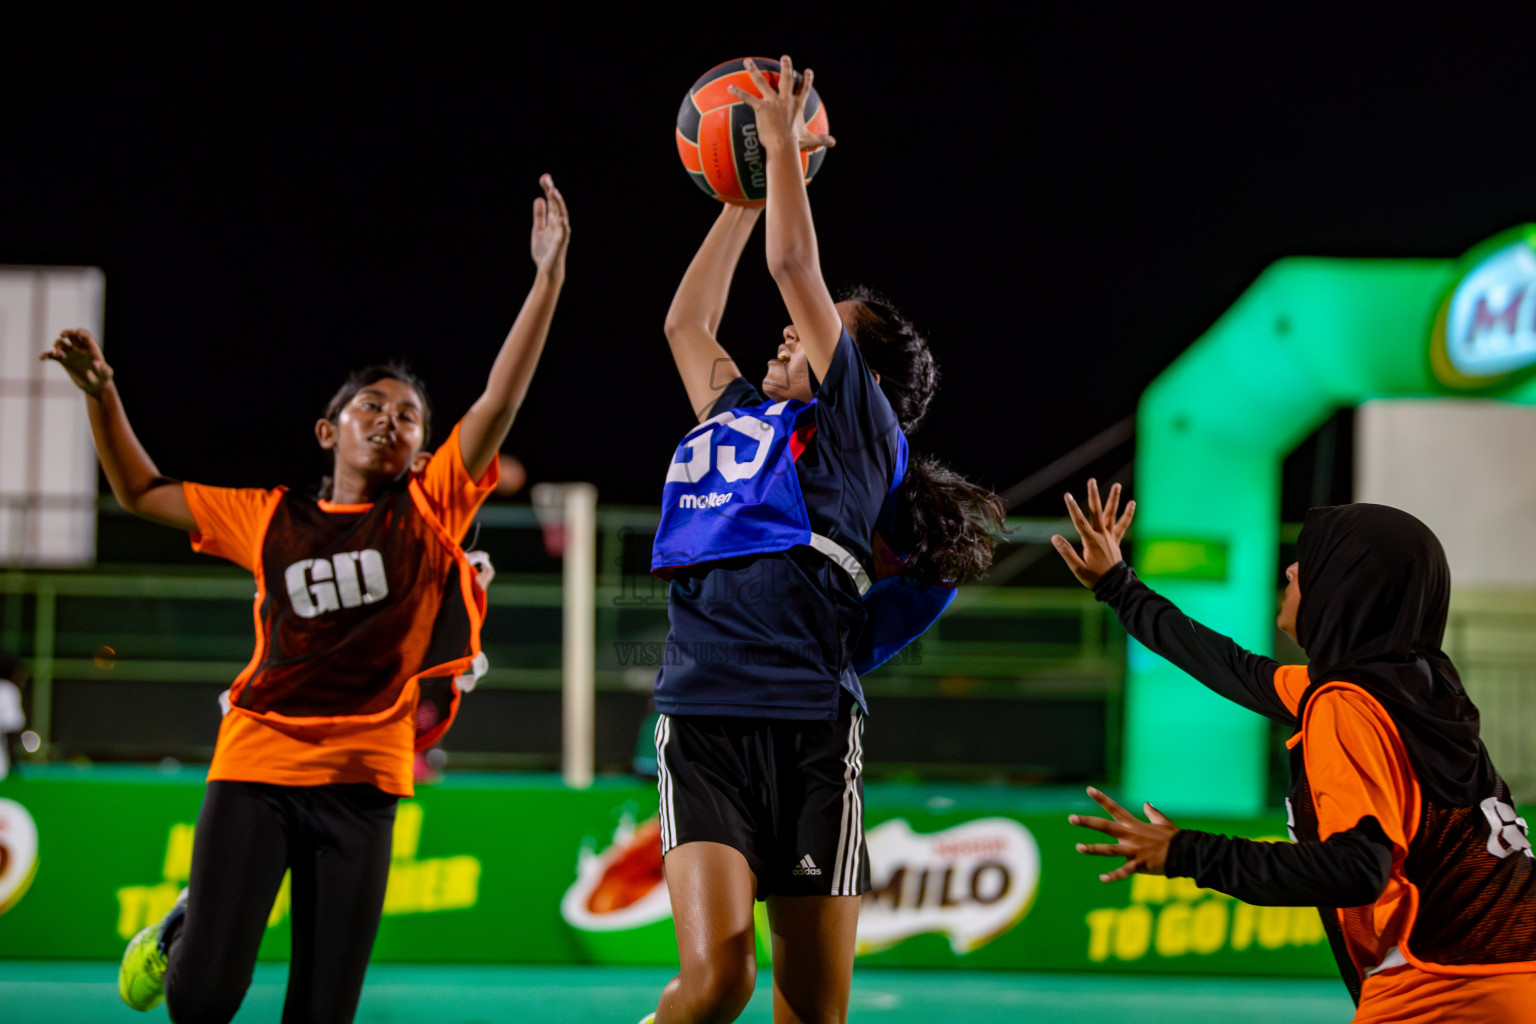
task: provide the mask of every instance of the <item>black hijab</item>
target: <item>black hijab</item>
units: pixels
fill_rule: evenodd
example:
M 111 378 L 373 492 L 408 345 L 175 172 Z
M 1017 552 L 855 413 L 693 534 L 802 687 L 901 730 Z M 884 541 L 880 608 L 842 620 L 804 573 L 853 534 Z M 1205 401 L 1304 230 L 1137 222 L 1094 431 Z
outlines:
M 1475 803 L 1491 767 L 1479 737 L 1479 713 L 1466 694 L 1453 664 L 1441 649 L 1448 616 L 1450 572 L 1442 546 L 1429 528 L 1408 513 L 1388 506 L 1362 503 L 1309 510 L 1298 543 L 1300 602 L 1297 617 L 1298 641 L 1309 656 L 1308 674 L 1313 687 L 1335 680 L 1357 684 L 1384 706 L 1396 724 L 1423 790 L 1454 807 Z

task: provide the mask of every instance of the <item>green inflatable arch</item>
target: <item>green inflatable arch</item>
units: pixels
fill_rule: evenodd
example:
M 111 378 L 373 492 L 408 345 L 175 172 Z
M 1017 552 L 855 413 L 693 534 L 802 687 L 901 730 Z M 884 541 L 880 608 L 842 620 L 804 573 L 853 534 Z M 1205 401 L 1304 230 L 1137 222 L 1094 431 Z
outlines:
M 1458 260 L 1287 258 L 1269 267 L 1229 311 L 1146 389 L 1138 409 L 1136 563 L 1139 574 L 1188 613 L 1254 651 L 1271 652 L 1276 606 L 1281 464 L 1285 456 L 1340 407 L 1374 398 L 1485 395 L 1536 405 L 1536 224 L 1503 233 Z M 1251 817 L 1265 806 L 1267 726 L 1261 718 L 1216 696 L 1133 641 L 1128 655 L 1123 782 L 1128 797 L 1185 813 Z

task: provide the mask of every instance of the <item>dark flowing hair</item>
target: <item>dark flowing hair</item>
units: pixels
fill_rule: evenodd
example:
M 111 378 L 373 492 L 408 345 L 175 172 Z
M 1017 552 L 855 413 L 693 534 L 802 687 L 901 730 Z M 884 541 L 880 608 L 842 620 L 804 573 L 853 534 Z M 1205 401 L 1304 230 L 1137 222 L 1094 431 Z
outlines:
M 910 454 L 902 489 L 910 518 L 910 537 L 905 538 L 908 570 L 915 576 L 933 582 L 959 583 L 978 578 L 990 568 L 998 536 L 1007 514 L 997 494 L 968 480 L 930 455 Z M 878 374 L 880 388 L 890 402 L 904 434 L 911 435 L 924 418 L 940 377 L 927 341 L 904 315 L 878 294 L 861 285 L 843 296 L 859 306 L 851 334 L 871 372 Z
M 402 362 L 392 361 L 384 364 L 376 364 L 351 372 L 326 405 L 322 418 L 337 424 L 341 412 L 362 389 L 381 380 L 392 379 L 405 384 L 416 392 L 422 403 L 422 449 L 427 446 L 431 438 L 432 406 L 424 381 Z M 327 499 L 331 496 L 334 481 L 330 474 L 322 479 L 318 491 L 318 498 Z M 331 460 L 334 467 L 334 453 Z

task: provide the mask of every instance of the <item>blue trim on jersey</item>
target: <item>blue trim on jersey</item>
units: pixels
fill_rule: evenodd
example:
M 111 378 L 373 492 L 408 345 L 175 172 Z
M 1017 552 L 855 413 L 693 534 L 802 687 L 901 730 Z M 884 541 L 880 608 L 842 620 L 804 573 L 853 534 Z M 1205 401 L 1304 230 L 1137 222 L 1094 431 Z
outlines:
M 907 576 L 895 575 L 876 581 L 864 595 L 863 602 L 867 618 L 859 637 L 852 661 L 854 671 L 860 676 L 866 675 L 892 658 L 930 628 L 954 600 L 958 589 L 940 584 L 928 584 Z
M 951 604 L 958 592 L 954 587 L 927 583 L 899 573 L 874 581 L 861 599 L 867 618 L 855 645 L 851 666 L 862 677 L 885 663 L 926 632 Z M 896 520 L 901 511 L 900 489 L 906 474 L 910 448 L 902 435 L 898 442 L 895 477 L 876 521 L 876 529 L 886 540 L 899 535 Z

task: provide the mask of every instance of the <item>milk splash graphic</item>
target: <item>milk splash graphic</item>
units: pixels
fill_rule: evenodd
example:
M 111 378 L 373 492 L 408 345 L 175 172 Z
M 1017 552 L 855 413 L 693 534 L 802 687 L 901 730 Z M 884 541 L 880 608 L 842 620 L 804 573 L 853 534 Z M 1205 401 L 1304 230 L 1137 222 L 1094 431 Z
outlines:
M 659 821 L 653 818 L 637 826 L 633 816 L 626 811 L 614 832 L 610 846 L 599 853 L 585 843 L 578 855 L 576 878 L 561 899 L 561 913 L 567 924 L 586 932 L 623 931 L 669 919 L 671 915 L 670 899 L 662 867 Z

